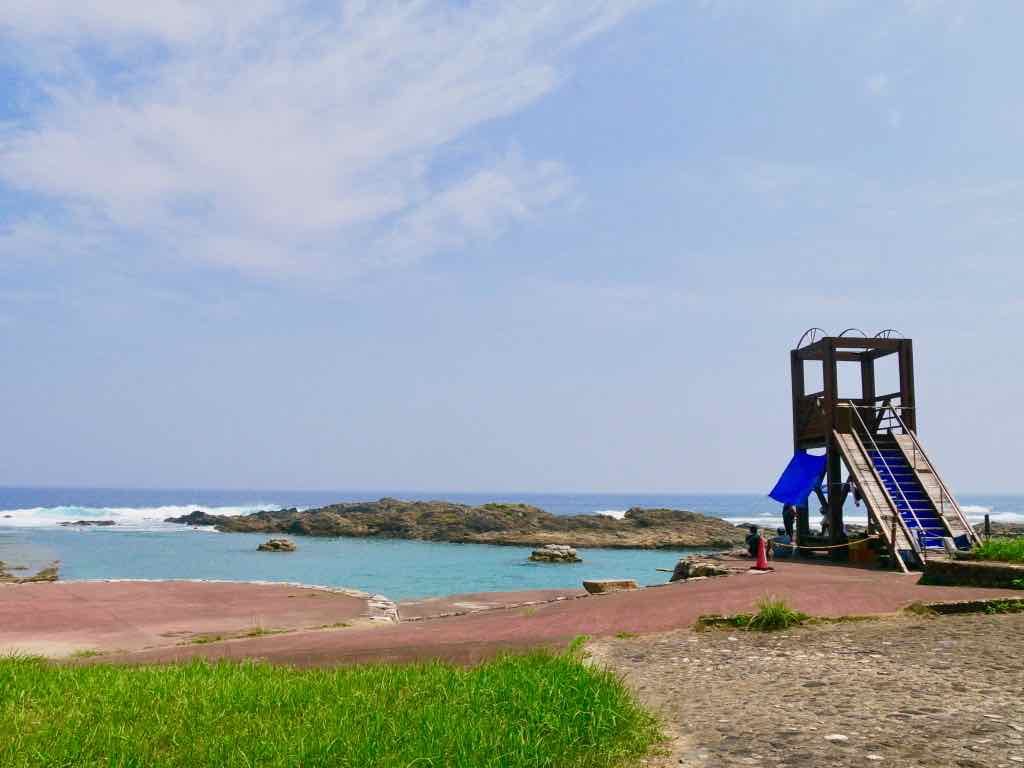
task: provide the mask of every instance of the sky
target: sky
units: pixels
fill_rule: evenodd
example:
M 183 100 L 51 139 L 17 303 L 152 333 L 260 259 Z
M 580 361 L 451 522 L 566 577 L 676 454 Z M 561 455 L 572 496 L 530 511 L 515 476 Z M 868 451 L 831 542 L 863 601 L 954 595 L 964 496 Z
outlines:
M 806 328 L 896 330 L 915 340 L 919 435 L 954 491 L 1024 491 L 1016 459 L 1024 450 L 1020 402 L 1024 202 L 1024 102 L 1020 82 L 1024 5 L 1013 1 L 662 0 L 318 2 L 193 0 L 5 0 L 0 18 L 0 484 L 154 487 L 609 491 L 768 491 L 792 452 L 788 353 Z

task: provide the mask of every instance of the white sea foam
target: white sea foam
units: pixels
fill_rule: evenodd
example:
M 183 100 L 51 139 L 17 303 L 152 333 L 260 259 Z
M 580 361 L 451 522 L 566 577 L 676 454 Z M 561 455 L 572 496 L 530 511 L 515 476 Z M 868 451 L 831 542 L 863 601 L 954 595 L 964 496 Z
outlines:
M 965 505 L 961 505 L 961 510 L 970 517 L 982 517 L 986 514 L 992 512 L 992 508 L 987 506 L 979 505 Z
M 256 505 L 212 507 L 197 504 L 193 505 L 173 505 L 150 507 L 96 507 L 74 506 L 39 507 L 8 510 L 0 510 L 0 526 L 24 528 L 43 528 L 58 527 L 62 523 L 80 520 L 113 520 L 119 529 L 144 530 L 190 530 L 187 526 L 165 523 L 166 518 L 186 515 L 196 510 L 210 514 L 233 516 L 246 514 L 265 509 L 279 509 L 277 505 Z
M 617 519 L 623 519 L 627 511 L 627 510 L 606 509 L 608 510 L 597 510 L 592 514 L 605 516 Z

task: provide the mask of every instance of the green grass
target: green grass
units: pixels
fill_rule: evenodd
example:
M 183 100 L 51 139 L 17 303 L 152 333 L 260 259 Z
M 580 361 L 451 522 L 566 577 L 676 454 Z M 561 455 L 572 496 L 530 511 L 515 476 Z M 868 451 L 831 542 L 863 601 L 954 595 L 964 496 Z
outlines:
M 1024 563 L 1024 536 L 1015 538 L 992 538 L 975 547 L 972 551 L 973 559 Z
M 996 614 L 1019 613 L 1024 612 L 1024 602 L 1016 600 L 995 600 L 987 603 L 984 607 L 985 614 Z
M 801 624 L 807 620 L 809 616 L 793 609 L 783 600 L 773 597 L 763 597 L 757 604 L 758 610 L 750 619 L 747 628 L 752 630 L 763 631 L 774 631 L 783 630 Z
M 919 601 L 916 601 L 904 607 L 903 612 L 920 617 L 933 617 L 938 615 L 937 611 L 933 608 Z
M 641 708 L 614 674 L 587 665 L 576 655 L 535 654 L 502 658 L 469 669 L 435 663 L 403 666 L 378 665 L 302 670 L 256 663 L 194 662 L 183 665 L 139 667 L 56 665 L 37 659 L 0 658 L 0 764 L 6 768 L 100 766 L 115 768 L 225 767 L 236 768 L 299 766 L 437 768 L 444 766 L 572 766 L 600 768 L 633 764 L 660 740 L 658 722 Z
M 714 628 L 733 628 L 754 631 L 778 631 L 801 625 L 811 621 L 812 617 L 790 608 L 786 602 L 774 597 L 767 596 L 760 599 L 757 604 L 758 610 L 755 614 L 738 614 L 730 616 L 711 615 L 698 617 L 695 627 L 698 631 Z M 862 617 L 848 617 L 853 620 L 858 620 Z

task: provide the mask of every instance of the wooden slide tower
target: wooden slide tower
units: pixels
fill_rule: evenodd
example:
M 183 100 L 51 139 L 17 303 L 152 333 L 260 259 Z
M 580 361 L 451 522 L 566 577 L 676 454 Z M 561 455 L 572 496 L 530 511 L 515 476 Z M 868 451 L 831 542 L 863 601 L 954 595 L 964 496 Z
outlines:
M 920 565 L 930 556 L 942 556 L 944 538 L 951 538 L 964 547 L 976 542 L 978 537 L 917 438 L 918 416 L 916 408 L 912 341 L 889 329 L 871 337 L 851 328 L 834 337 L 817 328 L 807 331 L 790 354 L 791 360 L 794 450 L 825 455 L 825 470 L 822 487 L 814 492 L 821 503 L 828 536 L 812 535 L 807 507 L 799 508 L 796 532 L 801 543 L 835 547 L 847 541 L 843 520 L 843 507 L 853 493 L 866 505 L 870 531 L 879 535 L 897 566 L 904 570 Z M 894 355 L 898 366 L 898 390 L 878 392 L 876 362 Z M 860 375 L 852 383 L 857 396 L 841 396 L 840 368 L 856 367 Z M 807 378 L 822 382 L 820 391 L 807 392 Z

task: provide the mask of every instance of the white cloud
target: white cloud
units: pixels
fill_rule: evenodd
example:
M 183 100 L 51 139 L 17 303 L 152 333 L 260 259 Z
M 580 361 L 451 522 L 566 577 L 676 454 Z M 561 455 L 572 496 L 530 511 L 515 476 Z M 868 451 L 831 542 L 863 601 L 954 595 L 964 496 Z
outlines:
M 568 171 L 557 162 L 506 155 L 503 147 L 485 147 L 482 158 L 445 162 L 451 144 L 486 123 L 521 110 L 559 85 L 571 50 L 648 0 L 601 0 L 448 6 L 425 2 L 348 2 L 334 14 L 304 15 L 283 0 L 244 3 L 156 0 L 142 5 L 124 0 L 89 0 L 69 5 L 57 0 L 15 0 L 0 12 L 0 38 L 18 43 L 22 63 L 48 95 L 46 106 L 0 132 L 0 181 L 72 212 L 62 217 L 64 234 L 82 227 L 94 237 L 100 221 L 109 239 L 141 238 L 155 254 L 199 258 L 244 269 L 350 271 L 375 262 L 408 262 L 436 250 L 495 236 L 563 196 L 572 187 Z M 36 221 L 9 225 L 7 236 L 43 240 Z

